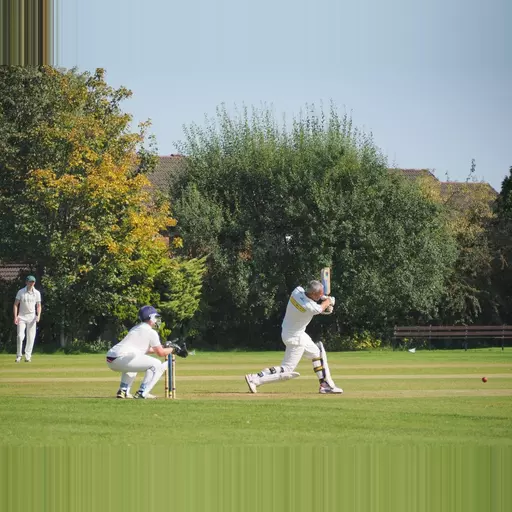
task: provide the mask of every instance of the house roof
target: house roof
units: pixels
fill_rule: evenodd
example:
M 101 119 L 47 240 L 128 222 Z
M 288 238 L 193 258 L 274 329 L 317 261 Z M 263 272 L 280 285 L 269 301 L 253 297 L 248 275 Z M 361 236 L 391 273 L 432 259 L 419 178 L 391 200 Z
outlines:
M 458 207 L 468 207 L 476 201 L 484 200 L 491 206 L 496 200 L 499 194 L 492 186 L 485 182 L 441 182 L 441 195 L 446 202 Z
M 408 178 L 415 179 L 422 177 L 427 177 L 431 178 L 441 185 L 441 194 L 444 196 L 451 194 L 463 194 L 470 187 L 476 189 L 480 188 L 484 191 L 488 192 L 491 196 L 496 196 L 500 194 L 487 182 L 469 182 L 441 181 L 428 169 L 403 169 L 395 168 L 390 170 L 399 173 Z
M 476 189 L 480 189 L 491 194 L 495 196 L 500 195 L 489 183 L 485 182 L 457 182 L 449 181 L 447 182 L 441 182 L 441 189 L 442 193 L 463 193 L 469 187 Z
M 147 176 L 153 186 L 162 192 L 167 192 L 173 181 L 185 167 L 185 156 L 177 154 L 172 154 L 167 156 L 161 156 L 158 158 L 158 162 L 154 170 L 150 173 Z
M 0 263 L 0 279 L 6 281 L 13 281 L 18 280 L 20 276 L 19 276 L 21 272 L 28 272 L 28 265 L 17 263 Z
M 400 169 L 390 169 L 397 172 L 398 172 L 406 177 L 410 178 L 415 179 L 419 177 L 428 177 L 432 178 L 437 181 L 439 181 L 437 177 L 428 169 Z

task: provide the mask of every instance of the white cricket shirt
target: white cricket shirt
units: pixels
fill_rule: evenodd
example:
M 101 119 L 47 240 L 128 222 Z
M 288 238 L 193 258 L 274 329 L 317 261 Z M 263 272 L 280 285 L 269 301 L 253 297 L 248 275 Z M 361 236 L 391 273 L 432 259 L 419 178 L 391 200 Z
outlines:
M 161 344 L 158 334 L 148 323 L 141 323 L 131 329 L 121 342 L 117 344 L 108 351 L 107 356 L 112 357 L 119 357 L 123 355 L 136 354 L 145 354 L 149 348 L 157 346 Z
M 31 319 L 35 316 L 36 312 L 36 304 L 41 302 L 41 296 L 40 292 L 33 287 L 31 291 L 28 291 L 27 287 L 24 287 L 17 292 L 16 299 L 19 303 L 18 310 L 18 316 L 24 319 Z
M 283 341 L 293 341 L 295 338 L 298 344 L 300 335 L 305 332 L 307 326 L 314 316 L 322 312 L 321 306 L 311 299 L 307 297 L 303 288 L 299 286 L 291 294 L 283 321 L 282 326 L 282 337 Z

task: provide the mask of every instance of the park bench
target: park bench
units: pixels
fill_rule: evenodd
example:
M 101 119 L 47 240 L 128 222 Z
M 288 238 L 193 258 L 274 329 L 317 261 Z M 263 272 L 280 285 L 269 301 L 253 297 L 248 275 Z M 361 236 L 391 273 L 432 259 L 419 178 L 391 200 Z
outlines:
M 460 339 L 463 344 L 465 350 L 467 350 L 468 344 L 468 339 L 487 338 L 491 338 L 501 340 L 501 348 L 504 350 L 505 339 L 512 339 L 512 326 L 505 325 L 497 326 L 480 326 L 476 325 L 466 326 L 395 326 L 393 334 L 393 351 L 398 340 L 409 339 L 420 339 L 427 340 L 431 349 L 431 341 L 437 339 Z

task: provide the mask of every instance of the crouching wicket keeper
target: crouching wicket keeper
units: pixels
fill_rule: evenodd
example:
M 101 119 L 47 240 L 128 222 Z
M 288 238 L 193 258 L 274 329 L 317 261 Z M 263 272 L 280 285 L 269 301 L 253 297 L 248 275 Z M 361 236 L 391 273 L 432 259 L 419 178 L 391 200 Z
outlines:
M 165 357 L 173 353 L 181 357 L 188 357 L 188 351 L 184 343 L 181 347 L 178 343 L 167 342 L 162 346 L 158 333 L 153 329 L 159 325 L 159 314 L 153 306 L 143 306 L 139 311 L 138 317 L 141 323 L 132 328 L 122 340 L 108 351 L 106 358 L 107 365 L 112 371 L 122 372 L 120 387 L 116 396 L 121 399 L 128 398 L 146 399 L 155 397 L 150 392 L 166 370 L 166 362 L 161 362 L 149 354 L 156 354 L 160 357 Z M 130 395 L 130 388 L 134 381 L 138 372 L 144 371 L 145 375 L 138 390 L 134 395 Z

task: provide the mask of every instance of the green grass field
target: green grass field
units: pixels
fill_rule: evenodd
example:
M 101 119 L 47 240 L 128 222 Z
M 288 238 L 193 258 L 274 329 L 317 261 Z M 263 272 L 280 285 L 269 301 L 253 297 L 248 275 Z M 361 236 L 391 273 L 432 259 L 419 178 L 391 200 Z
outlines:
M 266 385 L 255 396 L 248 393 L 243 375 L 280 362 L 281 353 L 202 353 L 177 361 L 177 401 L 163 399 L 164 384 L 162 380 L 154 391 L 162 399 L 141 401 L 114 399 L 120 376 L 107 368 L 102 355 L 35 355 L 32 362 L 15 364 L 13 355 L 0 355 L 0 427 L 1 443 L 18 446 L 51 446 L 107 443 L 111 445 L 144 444 L 150 431 L 156 444 L 165 445 L 170 442 L 189 445 L 238 446 L 271 446 L 294 445 L 354 446 L 370 443 L 393 446 L 512 446 L 512 350 L 490 350 L 450 351 L 333 353 L 328 356 L 335 382 L 346 391 L 342 396 L 318 395 L 317 383 L 309 361 L 302 361 L 298 369 L 302 377 L 291 381 Z
M 300 362 L 301 378 L 262 387 L 256 396 L 248 392 L 243 375 L 280 362 L 282 353 L 201 353 L 177 362 L 177 400 L 115 400 L 120 375 L 107 369 L 103 355 L 35 355 L 31 363 L 14 364 L 14 355 L 0 355 L 0 512 L 102 512 L 119 511 L 238 512 L 506 512 L 512 504 L 512 350 L 495 350 L 338 353 L 328 354 L 335 382 L 346 390 L 343 396 L 318 395 L 318 384 L 308 361 Z M 154 392 L 163 397 L 163 379 Z

